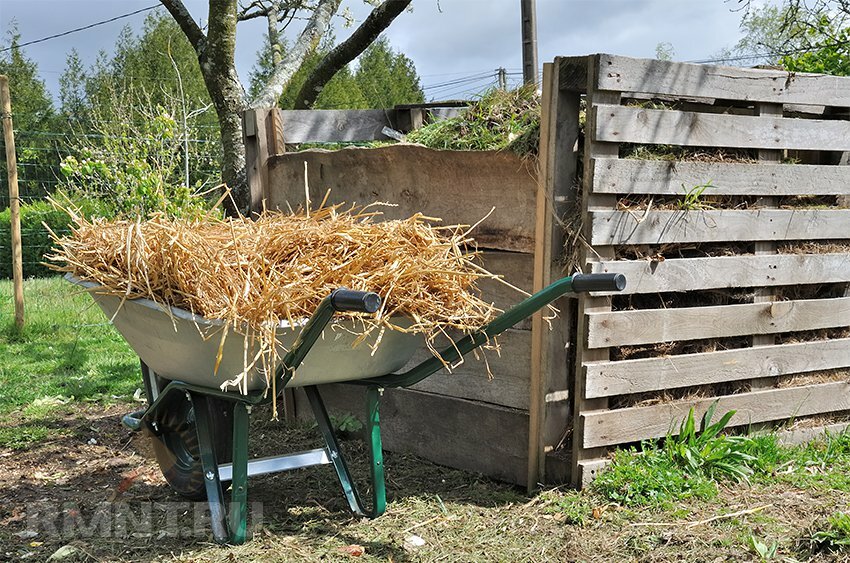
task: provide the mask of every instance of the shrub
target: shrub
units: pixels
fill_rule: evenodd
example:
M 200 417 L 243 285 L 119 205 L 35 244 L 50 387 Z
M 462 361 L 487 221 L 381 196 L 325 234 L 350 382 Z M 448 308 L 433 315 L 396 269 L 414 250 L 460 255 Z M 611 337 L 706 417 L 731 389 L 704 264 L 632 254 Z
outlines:
M 119 113 L 106 115 L 96 111 L 92 114 L 91 130 L 85 133 L 81 131 L 71 137 L 67 154 L 60 163 L 62 189 L 76 198 L 95 199 L 109 203 L 119 215 L 145 218 L 155 213 L 163 212 L 171 216 L 196 216 L 205 212 L 211 204 L 203 195 L 212 190 L 204 180 L 194 181 L 187 175 L 190 163 L 198 163 L 197 145 L 184 140 L 190 131 L 183 130 L 176 116 L 176 109 L 154 105 L 146 95 L 129 91 L 123 93 L 113 92 L 112 108 Z
M 64 211 L 54 208 L 48 201 L 34 201 L 20 206 L 23 273 L 24 277 L 43 277 L 57 274 L 43 264 L 45 260 L 44 256 L 50 253 L 52 246 L 51 238 L 45 224 L 59 236 L 69 232 L 70 217 Z M 0 278 L 7 279 L 12 278 L 11 224 L 10 209 L 0 211 Z M 85 215 L 109 214 L 109 210 L 104 205 L 89 201 L 75 202 Z

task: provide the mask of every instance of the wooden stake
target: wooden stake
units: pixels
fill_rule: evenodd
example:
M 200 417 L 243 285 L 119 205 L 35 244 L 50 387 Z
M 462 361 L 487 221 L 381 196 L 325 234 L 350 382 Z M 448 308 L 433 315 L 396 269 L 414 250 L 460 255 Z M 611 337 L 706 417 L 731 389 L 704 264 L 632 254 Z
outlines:
M 17 328 L 22 329 L 24 322 L 24 304 L 23 287 L 20 209 L 15 148 L 13 129 L 10 90 L 7 76 L 0 75 L 0 111 L 2 118 L 6 157 L 9 192 L 13 277 L 15 312 L 15 323 Z

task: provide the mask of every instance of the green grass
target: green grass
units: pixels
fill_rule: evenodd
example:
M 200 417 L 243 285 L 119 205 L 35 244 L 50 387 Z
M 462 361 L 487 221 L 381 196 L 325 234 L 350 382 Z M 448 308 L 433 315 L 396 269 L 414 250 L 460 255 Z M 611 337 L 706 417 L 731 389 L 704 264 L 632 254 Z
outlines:
M 39 421 L 50 417 L 50 413 L 71 398 L 77 401 L 110 401 L 130 399 L 140 383 L 137 358 L 87 294 L 82 294 L 73 286 L 59 277 L 26 280 L 24 289 L 25 307 L 25 326 L 20 332 L 15 326 L 11 281 L 0 280 L 0 358 L 0 446 L 21 447 L 50 435 L 48 427 Z M 9 426 L 13 412 L 16 425 Z
M 823 528 L 814 532 L 811 537 L 810 541 L 810 545 L 813 551 L 841 551 L 846 552 L 850 551 L 850 513 L 846 512 L 837 512 L 828 517 Z
M 722 481 L 747 481 L 754 471 L 756 447 L 749 436 L 733 436 L 722 433 L 735 411 L 729 411 L 713 422 L 716 402 L 704 414 L 698 431 L 693 407 L 682 422 L 677 435 L 669 434 L 660 446 L 655 442 L 645 443 L 639 455 L 634 450 L 616 452 L 612 466 L 595 481 L 596 490 L 611 501 L 628 506 L 665 505 L 688 498 L 709 499 L 717 495 L 716 483 Z

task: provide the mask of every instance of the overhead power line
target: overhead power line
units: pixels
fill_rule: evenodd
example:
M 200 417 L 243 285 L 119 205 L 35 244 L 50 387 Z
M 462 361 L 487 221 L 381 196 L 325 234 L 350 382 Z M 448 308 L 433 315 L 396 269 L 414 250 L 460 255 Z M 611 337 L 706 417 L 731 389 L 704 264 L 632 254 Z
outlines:
M 53 39 L 65 36 L 119 20 L 125 18 L 161 7 L 161 5 L 157 4 L 131 12 L 100 21 L 81 27 L 38 39 L 22 43 L 17 45 L 18 48 L 27 46 L 47 41 Z M 10 46 L 0 49 L 0 52 L 9 51 L 15 47 Z
M 840 47 L 850 45 L 850 40 L 816 46 L 804 47 L 788 50 L 783 52 L 761 53 L 721 58 L 686 61 L 687 62 L 700 64 L 728 62 L 738 62 L 748 60 L 776 58 L 791 55 L 817 51 L 825 48 Z

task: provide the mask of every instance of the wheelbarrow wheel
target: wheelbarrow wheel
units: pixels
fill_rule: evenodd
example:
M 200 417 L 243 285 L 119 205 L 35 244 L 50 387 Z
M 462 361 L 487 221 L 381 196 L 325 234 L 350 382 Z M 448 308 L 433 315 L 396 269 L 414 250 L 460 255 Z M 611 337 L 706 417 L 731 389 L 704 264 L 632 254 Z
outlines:
M 197 437 L 194 408 L 188 398 L 184 398 L 167 411 L 157 423 L 156 429 L 149 432 L 153 451 L 164 477 L 171 488 L 180 495 L 190 500 L 202 500 L 206 499 L 204 474 L 200 458 L 200 451 Z M 218 464 L 231 461 L 232 453 L 232 402 L 209 398 L 209 402 L 212 438 Z

